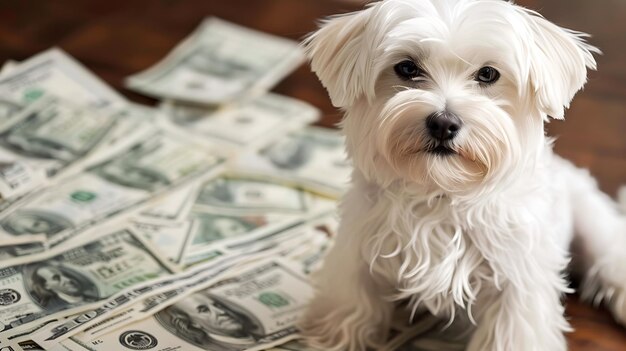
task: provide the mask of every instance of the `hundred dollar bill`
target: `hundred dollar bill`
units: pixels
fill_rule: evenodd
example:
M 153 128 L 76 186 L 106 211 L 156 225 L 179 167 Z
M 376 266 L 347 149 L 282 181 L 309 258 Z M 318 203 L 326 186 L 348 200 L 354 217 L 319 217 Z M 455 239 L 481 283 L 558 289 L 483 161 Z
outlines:
M 76 105 L 59 98 L 49 97 L 40 100 L 24 109 L 13 118 L 10 123 L 6 123 L 0 127 L 0 209 L 5 209 L 35 190 L 47 185 L 48 181 L 85 158 L 100 146 L 115 124 L 115 118 L 98 110 Z M 15 240 L 2 240 L 1 245 L 14 244 Z
M 85 244 L 45 255 L 23 264 L 8 266 L 0 269 L 0 317 L 1 335 L 13 328 L 26 325 L 57 313 L 69 314 L 87 307 L 135 284 L 171 274 L 176 270 L 152 251 L 147 243 L 127 228 L 100 237 Z
M 104 151 L 111 152 L 113 145 L 134 140 L 134 135 L 142 124 L 148 124 L 156 110 L 134 104 L 119 105 L 111 108 L 95 108 L 50 95 L 31 104 L 7 120 L 0 122 L 0 195 L 3 201 L 0 208 L 5 208 L 17 199 L 39 187 L 44 186 L 51 179 L 77 171 L 95 153 Z
M 99 143 L 111 130 L 116 122 L 114 117 L 99 110 L 91 109 L 59 98 L 49 97 L 31 105 L 11 119 L 10 124 L 6 123 L 0 126 L 0 158 L 17 158 L 31 164 L 32 168 L 43 168 L 47 176 L 53 176 L 61 169 L 83 157 L 95 148 Z
M 177 191 L 159 199 L 156 207 L 149 207 L 132 220 L 150 239 L 170 257 L 177 257 L 176 262 L 182 261 L 189 262 L 191 257 L 201 257 L 203 252 L 211 252 L 217 249 L 227 249 L 239 241 L 248 241 L 298 225 L 311 218 L 334 208 L 336 202 L 307 192 L 296 186 L 283 182 L 278 178 L 252 178 L 242 174 L 221 176 L 198 185 L 193 184 L 192 192 L 188 192 L 189 187 L 182 188 L 182 192 Z M 240 188 L 245 188 L 247 192 L 256 198 L 255 209 L 243 202 L 236 201 L 223 206 L 207 198 L 215 196 L 215 184 L 223 181 Z M 275 203 L 293 196 L 302 200 L 296 211 L 273 210 Z M 186 213 L 185 217 L 181 219 L 180 213 Z M 198 201 L 194 204 L 196 197 Z
M 81 332 L 79 339 L 89 339 L 102 335 L 122 326 L 149 316 L 157 309 L 166 307 L 170 302 L 194 290 L 200 289 L 211 282 L 222 274 L 231 270 L 238 265 L 244 265 L 252 261 L 257 261 L 265 257 L 275 257 L 291 251 L 302 243 L 302 239 L 309 236 L 308 227 L 302 226 L 292 230 L 244 243 L 239 243 L 236 251 L 230 251 L 226 248 L 222 251 L 214 250 L 209 260 L 174 276 L 150 282 L 142 286 L 138 286 L 112 297 L 101 306 L 61 321 L 52 321 L 37 329 L 35 335 L 27 334 L 42 345 L 52 345 L 69 337 Z
M 238 265 L 244 265 L 252 261 L 257 261 L 265 257 L 274 257 L 280 252 L 298 244 L 300 235 L 304 232 L 295 230 L 266 240 L 257 240 L 247 243 L 236 253 L 232 253 L 215 251 L 211 260 L 176 275 L 138 286 L 112 297 L 98 307 L 75 316 L 70 317 L 62 321 L 54 320 L 26 334 L 41 344 L 46 346 L 51 345 L 84 330 L 87 335 L 100 335 L 133 321 L 149 316 L 155 308 L 163 308 L 167 306 L 167 302 L 210 284 L 214 279 L 231 270 Z
M 198 109 L 189 108 L 183 103 L 170 101 L 161 106 L 173 122 L 182 126 L 192 132 L 200 135 L 221 144 L 231 144 L 236 147 L 252 147 L 265 144 L 270 140 L 275 139 L 283 133 L 316 121 L 319 115 L 319 111 L 307 103 L 281 95 L 268 93 L 242 103 L 218 110 L 210 107 L 205 108 L 204 113 L 198 113 Z
M 253 215 L 245 214 L 239 215 L 214 213 L 205 211 L 194 211 L 189 215 L 197 225 L 190 234 L 190 238 L 186 252 L 186 255 L 191 255 L 206 251 L 212 251 L 216 246 L 216 244 L 225 245 L 242 240 L 246 240 L 283 229 L 291 224 L 302 220 L 299 216 L 291 216 L 267 214 L 263 215 Z
M 90 350 L 135 349 L 159 345 L 160 349 L 207 350 L 229 351 L 242 350 L 260 350 L 297 338 L 297 331 L 295 324 L 313 294 L 313 289 L 294 263 L 273 259 L 268 261 L 262 261 L 232 277 L 221 280 L 183 298 L 179 297 L 175 303 L 158 311 L 152 316 L 92 340 L 73 339 Z
M 189 218 L 198 223 L 191 235 L 186 254 L 196 254 L 201 251 L 214 249 L 216 244 L 229 247 L 240 241 L 245 241 L 263 237 L 300 224 L 316 216 L 334 209 L 336 205 L 334 201 L 308 192 L 297 186 L 282 181 L 278 178 L 256 178 L 240 174 L 231 174 L 211 180 L 202 186 Z
M 51 95 L 72 101 L 74 103 L 100 107 L 125 102 L 124 98 L 71 57 L 58 48 L 52 48 L 14 66 L 0 76 L 0 123 L 27 105 L 43 96 Z
M 180 184 L 203 175 L 208 176 L 222 164 L 223 160 L 201 145 L 191 142 L 176 134 L 159 131 L 148 135 L 120 152 L 87 169 L 85 172 L 69 178 L 57 186 L 48 188 L 24 204 L 3 213 L 0 219 L 0 231 L 4 234 L 16 237 L 31 234 L 45 234 L 51 247 L 74 236 L 85 229 L 112 218 L 144 202 L 157 194 L 174 188 Z
M 347 160 L 344 147 L 344 137 L 337 131 L 316 127 L 308 127 L 308 128 L 292 132 L 258 151 L 243 154 L 238 160 L 237 164 L 242 168 L 252 171 L 270 174 L 281 174 L 281 176 L 300 181 L 313 189 L 335 196 L 344 192 L 347 186 L 352 169 L 351 163 Z
M 201 189 L 194 205 L 194 209 L 218 210 L 224 213 L 268 213 L 266 212 L 300 214 L 317 207 L 324 207 L 333 202 L 312 194 L 296 184 L 287 182 L 277 177 L 258 177 L 241 173 L 232 173 L 214 179 L 205 183 Z
M 162 61 L 145 71 L 129 77 L 126 82 L 128 87 L 151 96 L 205 104 L 220 104 L 228 101 L 239 100 L 254 92 L 267 90 L 303 62 L 304 56 L 297 42 L 283 38 L 255 31 L 215 18 L 205 19 L 196 31 L 179 45 Z

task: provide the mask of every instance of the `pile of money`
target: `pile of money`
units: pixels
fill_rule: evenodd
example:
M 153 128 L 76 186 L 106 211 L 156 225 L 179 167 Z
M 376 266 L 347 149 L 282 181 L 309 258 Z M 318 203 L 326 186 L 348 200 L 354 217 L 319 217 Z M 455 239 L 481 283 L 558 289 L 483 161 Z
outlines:
M 157 108 L 133 104 L 60 49 L 53 48 L 21 62 L 7 61 L 0 72 L 0 350 L 81 350 L 312 350 L 298 341 L 297 321 L 314 292 L 308 276 L 318 268 L 338 228 L 335 212 L 337 199 L 345 190 L 352 169 L 344 153 L 342 136 L 337 131 L 310 126 L 319 119 L 319 111 L 305 102 L 267 91 L 302 63 L 305 57 L 297 42 L 244 28 L 216 18 L 209 18 L 159 63 L 127 79 L 128 88 L 162 100 Z M 424 346 L 405 344 L 403 350 L 422 350 Z

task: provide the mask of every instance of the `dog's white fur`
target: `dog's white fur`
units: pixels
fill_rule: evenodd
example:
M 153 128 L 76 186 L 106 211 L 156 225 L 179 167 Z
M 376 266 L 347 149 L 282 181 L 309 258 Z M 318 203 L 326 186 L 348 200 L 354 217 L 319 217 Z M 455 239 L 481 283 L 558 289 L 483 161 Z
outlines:
M 568 247 L 574 238 L 583 243 L 582 263 L 587 273 L 583 291 L 587 298 L 605 301 L 618 321 L 626 323 L 626 219 L 612 200 L 599 191 L 589 174 L 555 155 L 543 127 L 549 116 L 561 120 L 566 106 L 586 81 L 587 70 L 597 67 L 592 54 L 600 51 L 584 42 L 585 34 L 558 27 L 534 12 L 502 0 L 388 0 L 372 3 L 364 10 L 327 19 L 305 42 L 312 65 L 335 105 L 346 111 L 342 124 L 347 140 L 347 151 L 355 166 L 351 188 L 341 203 L 341 224 L 336 242 L 315 279 L 319 290 L 300 326 L 310 343 L 325 350 L 349 350 L 382 349 L 397 301 L 408 301 L 411 310 L 426 310 L 434 316 L 476 325 L 467 350 L 566 351 L 565 331 L 569 330 L 561 299 L 569 287 L 563 273 L 569 261 Z M 431 113 L 446 109 L 460 116 L 464 126 L 449 145 L 457 154 L 444 156 L 426 152 L 433 142 L 427 135 L 425 120 Z M 427 73 L 416 81 L 401 80 L 394 71 L 394 65 L 410 57 Z M 474 80 L 475 72 L 486 64 L 500 71 L 501 79 L 487 87 Z

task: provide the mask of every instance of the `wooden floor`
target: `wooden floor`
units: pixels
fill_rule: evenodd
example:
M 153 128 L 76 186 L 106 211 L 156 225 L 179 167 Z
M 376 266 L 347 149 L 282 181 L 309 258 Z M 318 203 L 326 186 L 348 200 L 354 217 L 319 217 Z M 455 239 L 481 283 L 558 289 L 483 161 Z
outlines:
M 0 62 L 10 59 L 22 60 L 39 51 L 58 45 L 81 61 L 105 80 L 135 101 L 149 103 L 153 101 L 125 90 L 121 84 L 125 76 L 148 67 L 166 54 L 176 43 L 193 30 L 204 16 L 214 15 L 263 31 L 297 39 L 314 29 L 316 19 L 327 15 L 359 8 L 359 1 L 319 0 L 201 0 L 190 1 L 164 0 L 123 0 L 89 1 L 1 0 L 0 5 Z M 591 170 L 598 179 L 602 189 L 613 195 L 620 184 L 626 184 L 626 0 L 519 0 L 515 2 L 540 11 L 549 19 L 561 25 L 594 34 L 591 43 L 600 47 L 605 55 L 599 58 L 599 71 L 591 74 L 589 83 L 584 91 L 577 96 L 564 122 L 552 122 L 549 129 L 551 135 L 560 136 L 556 146 L 558 153 Z M 576 331 L 568 336 L 571 351 L 626 351 L 626 330 L 615 323 L 606 311 L 593 309 L 577 301 L 576 297 L 568 297 L 567 302 L 567 313 Z M 308 101 L 321 109 L 325 115 L 321 125 L 331 126 L 339 120 L 339 114 L 330 104 L 325 91 L 305 66 L 279 84 L 275 91 Z

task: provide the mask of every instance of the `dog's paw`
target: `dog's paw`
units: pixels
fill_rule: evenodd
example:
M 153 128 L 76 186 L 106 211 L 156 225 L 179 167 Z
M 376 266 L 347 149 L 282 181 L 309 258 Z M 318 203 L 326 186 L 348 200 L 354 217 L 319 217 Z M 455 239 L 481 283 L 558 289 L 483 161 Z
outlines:
M 609 308 L 617 322 L 621 324 L 622 326 L 626 327 L 626 287 L 616 292 L 612 297 L 608 303 Z
M 376 350 L 382 349 L 385 341 L 388 327 L 381 325 L 380 316 L 376 316 L 364 310 L 345 307 L 333 308 L 312 304 L 299 324 L 302 336 L 311 347 L 331 351 L 362 351 L 371 349 Z
M 616 321 L 626 327 L 626 256 L 620 251 L 615 251 L 601 258 L 594 267 L 587 272 L 587 276 L 584 282 L 581 296 L 586 300 L 597 306 L 603 303 L 611 312 Z M 624 247 L 621 242 L 618 247 Z

